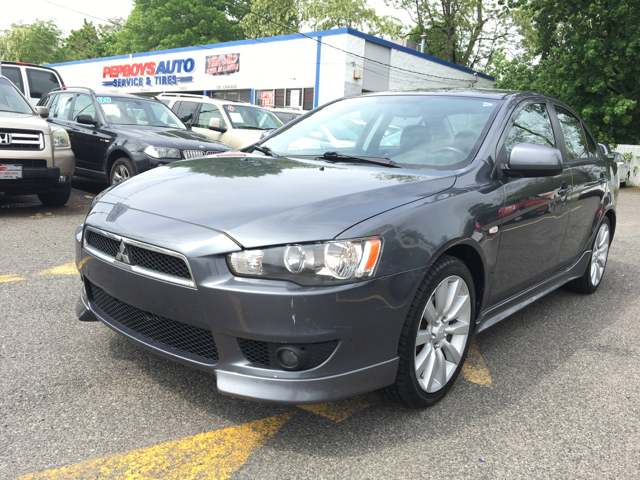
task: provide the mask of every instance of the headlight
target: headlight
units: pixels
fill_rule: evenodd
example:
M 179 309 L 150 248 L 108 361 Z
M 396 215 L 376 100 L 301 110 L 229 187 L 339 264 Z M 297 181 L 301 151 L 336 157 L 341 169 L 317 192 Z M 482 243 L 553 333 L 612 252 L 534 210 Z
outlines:
M 150 145 L 144 149 L 144 153 L 151 157 L 159 159 L 160 158 L 181 158 L 180 150 L 173 148 L 157 147 Z
M 374 275 L 382 249 L 382 240 L 377 238 L 335 241 L 311 244 L 298 244 L 271 248 L 247 250 L 227 255 L 228 266 L 235 275 L 242 276 L 287 280 L 302 285 L 310 286 L 317 285 L 331 285 L 356 282 L 368 279 Z
M 56 129 L 52 131 L 53 135 L 53 143 L 55 148 L 70 148 L 70 139 L 68 134 L 66 130 L 62 129 Z

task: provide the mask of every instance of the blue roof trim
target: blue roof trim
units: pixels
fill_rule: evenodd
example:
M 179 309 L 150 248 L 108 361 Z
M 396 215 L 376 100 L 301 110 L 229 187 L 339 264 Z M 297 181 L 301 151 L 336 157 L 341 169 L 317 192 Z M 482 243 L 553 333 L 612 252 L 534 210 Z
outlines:
M 209 50 L 239 46 L 260 44 L 294 40 L 309 37 L 313 38 L 320 37 L 348 34 L 412 55 L 470 74 L 477 73 L 479 77 L 494 81 L 495 78 L 480 72 L 407 48 L 386 40 L 349 28 L 340 28 L 331 30 L 303 33 L 299 33 L 287 35 L 257 39 L 251 39 L 205 45 L 162 50 L 138 53 L 93 59 L 76 61 L 53 64 L 47 66 L 54 67 L 127 59 L 139 58 L 148 56 L 195 51 L 200 50 Z

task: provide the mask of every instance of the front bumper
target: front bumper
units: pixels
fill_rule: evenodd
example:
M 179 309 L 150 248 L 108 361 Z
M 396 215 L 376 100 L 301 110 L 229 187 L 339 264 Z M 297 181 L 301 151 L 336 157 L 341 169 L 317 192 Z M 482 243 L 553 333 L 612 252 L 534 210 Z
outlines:
M 22 178 L 18 179 L 14 179 L 0 180 L 0 191 L 4 192 L 9 195 L 14 195 L 54 192 L 59 185 L 60 168 L 56 167 L 41 167 L 23 166 L 22 173 Z
M 125 269 L 92 255 L 76 241 L 76 259 L 84 284 L 76 312 L 80 320 L 99 320 L 126 337 L 163 356 L 215 374 L 220 393 L 242 398 L 292 404 L 319 403 L 341 399 L 390 385 L 395 381 L 398 363 L 397 352 L 399 336 L 421 274 L 418 270 L 357 284 L 318 288 L 305 288 L 285 282 L 236 278 L 229 271 L 222 253 L 198 257 L 197 249 L 181 251 L 189 260 L 197 288 L 193 288 L 172 284 Z M 135 313 L 146 323 L 165 322 L 191 332 L 207 332 L 215 341 L 216 356 L 203 357 L 181 349 L 146 334 L 149 326 L 129 328 L 99 307 L 99 302 L 105 310 L 116 311 L 121 307 Z M 246 351 L 247 342 L 252 345 L 335 345 L 328 357 L 319 364 L 304 370 L 290 371 L 257 362 Z M 155 231 L 176 231 L 170 224 L 177 221 L 157 218 L 164 226 L 156 225 Z M 104 307 L 104 295 L 117 304 L 116 310 Z M 168 245 L 168 235 L 162 246 L 168 249 L 177 245 Z M 231 248 L 221 240 L 220 250 Z M 92 292 L 100 292 L 98 303 Z

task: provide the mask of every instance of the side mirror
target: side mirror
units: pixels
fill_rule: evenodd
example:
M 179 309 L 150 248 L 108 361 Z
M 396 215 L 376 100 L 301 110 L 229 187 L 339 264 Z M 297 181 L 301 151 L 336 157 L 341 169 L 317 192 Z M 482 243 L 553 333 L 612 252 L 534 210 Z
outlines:
M 43 119 L 48 118 L 49 114 L 49 110 L 48 107 L 44 106 L 36 106 L 35 109 L 39 116 L 41 116 Z
M 90 115 L 84 114 L 78 115 L 77 122 L 77 123 L 94 126 L 96 126 L 98 122 Z
M 222 125 L 222 120 L 219 118 L 211 118 L 209 122 L 209 129 L 215 131 L 222 133 L 226 133 L 227 129 L 226 125 Z
M 526 143 L 522 143 L 513 147 L 509 160 L 506 166 L 506 174 L 513 173 L 519 174 L 525 177 L 537 177 L 554 176 L 563 172 L 562 154 L 557 148 L 546 146 Z
M 608 154 L 606 155 L 611 154 L 611 153 L 610 149 L 608 145 L 604 143 L 598 143 L 603 153 Z

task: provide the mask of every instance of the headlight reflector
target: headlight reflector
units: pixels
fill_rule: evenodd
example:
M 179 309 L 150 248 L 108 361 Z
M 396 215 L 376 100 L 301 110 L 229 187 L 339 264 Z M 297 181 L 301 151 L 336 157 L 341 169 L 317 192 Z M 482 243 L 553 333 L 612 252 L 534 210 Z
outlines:
M 53 135 L 53 143 L 55 148 L 70 148 L 70 139 L 68 134 L 66 130 L 62 129 L 56 129 L 52 131 Z
M 378 238 L 334 241 L 310 244 L 300 244 L 235 252 L 227 256 L 229 266 L 234 275 L 241 276 L 287 280 L 305 286 L 342 284 L 365 280 L 374 275 L 382 249 L 382 240 Z
M 151 157 L 159 159 L 160 158 L 181 158 L 180 150 L 173 148 L 161 147 L 157 147 L 149 145 L 144 149 L 144 153 Z

